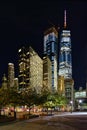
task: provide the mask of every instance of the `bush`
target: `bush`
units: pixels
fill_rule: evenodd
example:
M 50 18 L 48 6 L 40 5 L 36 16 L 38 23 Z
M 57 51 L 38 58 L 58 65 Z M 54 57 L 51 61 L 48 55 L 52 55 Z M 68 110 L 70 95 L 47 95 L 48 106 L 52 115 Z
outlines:
M 0 117 L 0 123 L 5 123 L 3 122 L 7 123 L 6 122 L 14 121 L 14 117 L 10 117 L 2 115 Z

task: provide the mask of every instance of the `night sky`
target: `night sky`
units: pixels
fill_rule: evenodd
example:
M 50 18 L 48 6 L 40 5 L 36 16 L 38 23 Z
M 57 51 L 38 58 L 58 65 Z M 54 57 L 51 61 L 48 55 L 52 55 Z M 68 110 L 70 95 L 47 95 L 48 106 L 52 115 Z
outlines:
M 29 45 L 31 45 L 34 50 L 38 53 L 41 58 L 43 54 L 43 36 L 44 31 L 53 25 L 55 25 L 57 28 L 60 27 L 59 32 L 59 37 L 60 39 L 60 35 L 62 28 L 63 30 L 63 16 L 65 8 L 67 12 L 67 26 L 69 30 L 71 30 L 72 53 L 72 59 L 73 77 L 75 84 L 75 88 L 77 88 L 81 87 L 85 88 L 87 73 L 87 2 L 83 1 L 84 2 L 78 1 L 74 2 L 69 0 L 69 1 L 64 0 L 64 1 L 55 0 L 33 1 L 33 0 L 29 3 L 4 3 L 0 3 L 0 84 L 2 77 L 3 73 L 7 73 L 8 63 L 10 62 L 14 63 L 16 76 L 17 76 L 18 72 L 18 49 L 24 45 L 24 46 Z

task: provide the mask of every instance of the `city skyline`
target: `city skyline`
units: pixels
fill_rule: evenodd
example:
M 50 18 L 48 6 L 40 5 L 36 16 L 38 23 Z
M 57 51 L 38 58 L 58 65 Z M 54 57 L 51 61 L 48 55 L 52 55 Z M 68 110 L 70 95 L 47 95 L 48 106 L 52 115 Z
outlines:
M 63 1 L 59 2 L 48 1 L 36 2 L 33 6 L 33 2 L 27 5 L 27 4 L 28 3 L 24 4 L 22 2 L 20 6 L 15 4 L 1 4 L 0 7 L 1 12 L 0 17 L 0 32 L 1 36 L 0 41 L 1 45 L 0 52 L 1 65 L 0 66 L 0 83 L 4 72 L 5 73 L 7 74 L 7 70 L 8 64 L 9 62 L 14 63 L 16 74 L 17 76 L 18 56 L 18 50 L 21 46 L 25 45 L 31 45 L 34 49 L 39 55 L 41 58 L 43 54 L 43 39 L 44 35 L 43 34 L 45 30 L 54 25 L 57 27 L 60 27 L 59 32 L 59 39 L 60 37 L 60 33 L 63 27 L 63 17 L 64 9 L 66 9 L 67 13 L 67 25 L 69 29 L 71 32 L 72 52 L 72 64 L 73 76 L 72 76 L 75 82 L 75 86 L 76 88 L 81 87 L 79 86 L 85 87 L 86 83 L 86 77 L 87 63 L 86 59 L 87 51 L 86 53 L 87 47 L 86 32 L 87 27 L 86 26 L 87 20 L 87 16 L 85 12 L 87 11 L 87 2 L 74 2 L 70 1 L 70 2 Z M 58 43 L 59 45 L 59 41 L 58 39 Z

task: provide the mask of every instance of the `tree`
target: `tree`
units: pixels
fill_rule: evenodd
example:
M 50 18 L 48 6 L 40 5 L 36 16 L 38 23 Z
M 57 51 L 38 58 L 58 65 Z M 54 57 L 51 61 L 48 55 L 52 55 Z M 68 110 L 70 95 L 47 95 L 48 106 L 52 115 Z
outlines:
M 14 108 L 14 117 L 16 120 L 16 110 L 15 109 L 17 105 L 21 105 L 22 103 L 22 97 L 21 93 L 19 93 L 16 89 L 12 88 L 9 88 L 8 90 L 9 104 L 10 106 L 11 104 Z
M 55 107 L 55 96 L 53 94 L 49 94 L 47 97 L 47 99 L 44 104 L 43 106 L 47 108 L 47 115 L 48 113 L 48 108 L 51 108 L 51 115 L 52 113 L 52 108 Z
M 8 104 L 9 104 L 9 100 L 8 93 L 7 89 L 0 88 L 0 116 L 1 114 L 1 109 Z
M 59 95 L 56 93 L 52 94 L 49 94 L 47 97 L 47 98 L 44 103 L 43 106 L 47 108 L 47 114 L 48 112 L 48 108 L 51 108 L 51 115 L 52 113 L 52 108 L 59 107 L 60 108 L 61 107 L 65 107 L 67 103 L 67 99 L 63 96 Z
M 22 92 L 22 101 L 23 105 L 27 105 L 27 106 L 29 109 L 29 114 L 30 116 L 30 112 L 31 108 L 33 105 L 38 103 L 37 100 L 38 102 L 37 98 L 37 94 L 35 88 L 34 90 L 31 88 L 28 89 Z
M 46 102 L 49 95 L 51 94 L 49 90 L 44 87 L 43 87 L 40 94 L 39 95 L 39 101 L 40 105 L 42 105 Z
M 56 106 L 60 107 L 58 108 L 65 107 L 67 103 L 67 101 L 66 97 L 61 95 L 55 94 L 54 93 L 55 99 L 55 106 Z

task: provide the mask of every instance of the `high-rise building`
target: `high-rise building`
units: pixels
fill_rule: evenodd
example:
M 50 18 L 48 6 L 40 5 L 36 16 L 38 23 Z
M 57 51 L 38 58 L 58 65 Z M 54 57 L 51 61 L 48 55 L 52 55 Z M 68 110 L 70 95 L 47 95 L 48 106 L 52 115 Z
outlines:
M 32 87 L 32 89 L 35 88 L 37 93 L 40 93 L 43 85 L 43 61 L 39 56 L 34 50 L 32 47 L 30 47 L 26 49 L 26 64 L 27 62 L 26 67 L 26 86 L 28 87 Z
M 19 89 L 22 90 L 20 89 L 25 89 L 26 87 L 26 51 L 25 47 L 22 47 L 22 48 L 18 50 L 19 62 L 19 72 L 18 76 L 19 84 Z
M 38 94 L 39 93 L 40 93 L 43 83 L 43 62 L 41 58 L 39 56 L 33 49 L 32 47 L 24 47 L 20 49 L 19 50 L 19 77 L 18 75 L 19 79 L 19 88 L 20 90 L 24 90 L 30 88 L 34 89 L 35 88 Z
M 8 87 L 14 87 L 14 79 L 15 75 L 14 68 L 14 64 L 12 63 L 8 63 Z
M 65 9 L 64 22 L 64 29 L 62 31 L 60 39 L 60 47 L 59 62 L 59 75 L 64 76 L 65 79 L 71 79 L 72 77 L 72 64 L 71 49 L 71 37 L 70 30 L 67 30 L 66 25 L 66 11 Z
M 48 55 L 48 56 L 51 61 L 52 65 L 52 71 L 51 69 L 52 73 L 52 90 L 54 93 L 57 89 L 57 76 L 58 68 L 57 70 L 58 63 L 57 65 L 58 61 L 57 63 L 57 57 L 58 53 L 57 55 L 58 51 L 57 52 L 58 44 L 58 34 L 57 30 L 53 27 L 50 28 L 44 32 L 44 55 Z
M 64 12 L 64 29 L 62 31 L 60 39 L 60 45 L 59 60 L 59 76 L 64 76 L 64 83 L 65 95 L 69 102 L 70 103 L 71 101 L 73 106 L 73 100 L 74 100 L 73 96 L 74 90 L 74 80 L 72 78 L 72 63 L 71 48 L 71 35 L 70 30 L 67 29 L 66 18 L 66 9 Z
M 51 92 L 52 92 L 52 70 L 51 72 L 52 68 L 51 70 L 52 67 L 51 62 L 48 56 L 44 56 L 43 59 L 43 88 Z

